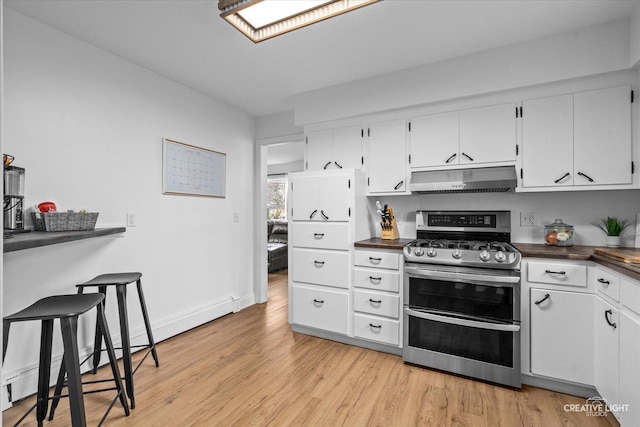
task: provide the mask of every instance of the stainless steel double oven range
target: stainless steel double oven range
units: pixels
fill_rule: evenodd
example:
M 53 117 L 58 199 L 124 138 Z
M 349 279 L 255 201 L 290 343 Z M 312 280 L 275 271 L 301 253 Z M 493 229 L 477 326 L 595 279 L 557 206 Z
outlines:
M 520 387 L 520 274 L 521 254 L 510 243 L 510 211 L 416 211 L 417 239 L 404 247 L 405 266 L 404 271 L 404 317 L 403 360 L 407 362 L 514 387 Z

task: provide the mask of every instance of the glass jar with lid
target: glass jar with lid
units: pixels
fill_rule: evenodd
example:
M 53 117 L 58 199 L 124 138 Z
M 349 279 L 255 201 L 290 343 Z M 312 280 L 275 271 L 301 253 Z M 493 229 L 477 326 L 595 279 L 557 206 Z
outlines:
M 573 246 L 574 230 L 574 226 L 564 223 L 562 219 L 555 219 L 554 223 L 544 226 L 545 244 L 555 246 Z

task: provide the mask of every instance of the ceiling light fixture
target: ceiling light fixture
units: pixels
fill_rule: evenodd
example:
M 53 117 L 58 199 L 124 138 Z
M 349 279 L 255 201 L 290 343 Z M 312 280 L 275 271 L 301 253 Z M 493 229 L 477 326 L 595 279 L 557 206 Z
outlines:
M 330 1 L 322 0 L 219 0 L 218 7 L 221 12 L 221 16 L 249 38 L 256 43 L 297 29 L 382 0 L 334 0 Z

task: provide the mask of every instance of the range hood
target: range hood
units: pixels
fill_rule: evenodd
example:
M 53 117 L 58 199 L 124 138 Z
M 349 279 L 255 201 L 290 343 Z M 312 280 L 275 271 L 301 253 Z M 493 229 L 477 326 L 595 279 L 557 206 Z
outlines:
M 497 167 L 459 169 L 433 171 L 413 172 L 410 179 L 409 190 L 413 193 L 429 194 L 444 193 L 466 193 L 489 192 L 506 192 L 513 191 L 517 184 L 517 177 L 515 166 L 503 166 Z

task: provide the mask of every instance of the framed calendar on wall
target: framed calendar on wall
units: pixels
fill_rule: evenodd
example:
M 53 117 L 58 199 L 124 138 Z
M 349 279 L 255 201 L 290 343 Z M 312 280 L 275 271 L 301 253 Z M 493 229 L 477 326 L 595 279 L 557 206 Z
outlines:
M 226 154 L 168 139 L 163 139 L 163 194 L 193 195 L 225 198 Z

